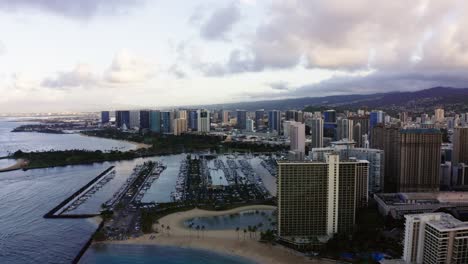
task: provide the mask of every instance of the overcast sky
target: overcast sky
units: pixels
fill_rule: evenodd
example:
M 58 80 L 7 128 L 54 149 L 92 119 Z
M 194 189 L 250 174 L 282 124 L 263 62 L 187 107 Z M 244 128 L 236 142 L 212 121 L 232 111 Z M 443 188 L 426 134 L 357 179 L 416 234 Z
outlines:
M 177 105 L 201 104 L 357 93 L 416 90 L 436 86 L 468 87 L 468 1 L 462 0 L 302 0 L 189 0 L 79 0 L 67 1 L 45 0 L 0 0 L 0 113 L 19 112 L 88 111 L 122 108 L 150 107 L 154 108 Z

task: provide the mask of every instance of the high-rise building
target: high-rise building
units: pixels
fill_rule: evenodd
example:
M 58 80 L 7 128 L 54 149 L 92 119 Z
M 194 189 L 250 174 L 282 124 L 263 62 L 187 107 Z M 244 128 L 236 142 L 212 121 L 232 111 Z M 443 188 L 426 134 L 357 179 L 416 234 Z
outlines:
M 254 132 L 254 120 L 250 119 L 247 119 L 246 124 L 246 131 L 250 132 Z
M 277 132 L 279 135 L 281 132 L 281 112 L 277 110 L 272 110 L 268 112 L 268 125 L 270 132 Z
M 173 121 L 174 113 L 171 111 L 162 111 L 160 112 L 161 116 L 161 132 L 165 134 L 173 134 Z
M 431 121 L 428 115 L 429 114 L 422 114 L 421 117 L 421 124 L 423 124 Z
M 285 113 L 285 120 L 288 121 L 294 121 L 299 122 L 297 121 L 301 118 L 299 118 L 299 113 L 302 114 L 302 112 L 299 112 L 295 110 L 287 110 Z
M 397 179 L 397 192 L 430 192 L 439 190 L 440 178 L 441 151 L 442 137 L 440 130 L 436 129 L 402 129 L 400 132 L 400 155 L 399 166 L 400 172 Z M 386 164 L 386 166 L 392 166 L 392 164 Z
M 353 231 L 356 217 L 356 209 L 367 204 L 367 190 L 368 162 L 354 160 L 340 161 L 339 155 L 328 155 L 325 162 L 299 161 L 278 161 L 278 185 L 277 189 L 278 205 L 278 234 L 280 238 L 291 243 L 300 244 L 304 243 L 311 244 L 316 243 L 320 245 L 319 241 L 325 241 L 336 233 L 348 233 Z
M 425 264 L 435 264 L 448 263 L 459 264 L 468 263 L 468 222 L 463 222 L 446 213 L 426 213 L 424 214 L 409 214 L 405 215 L 405 222 L 404 245 L 403 259 L 406 263 Z
M 371 129 L 377 125 L 380 124 L 384 123 L 384 115 L 383 111 L 379 111 L 381 110 L 377 111 L 372 111 L 370 114 L 369 120 L 370 128 Z
M 290 149 L 295 155 L 296 159 L 301 160 L 304 158 L 305 154 L 305 124 L 298 122 L 293 121 L 290 125 L 289 127 L 290 141 Z
M 385 192 L 396 192 L 397 188 L 397 178 L 399 177 L 400 171 L 399 167 L 400 165 L 400 128 L 396 126 L 385 126 L 381 123 L 372 129 L 372 138 L 370 148 L 384 150 L 384 162 L 385 166 L 384 171 L 384 184 Z
M 193 131 L 198 131 L 198 111 L 196 110 L 190 110 L 188 114 L 188 128 Z
M 365 160 L 369 162 L 368 190 L 372 193 L 382 192 L 384 188 L 384 152 L 383 150 L 367 148 L 358 148 L 354 147 L 354 142 L 345 140 L 341 141 L 331 142 L 331 147 L 323 148 L 313 148 L 309 153 L 309 159 L 316 161 L 323 161 L 326 159 L 326 155 L 334 153 L 339 154 L 341 160 L 347 160 L 352 159 Z
M 110 112 L 108 111 L 102 111 L 101 114 L 101 124 L 108 124 L 110 121 Z
M 341 119 L 337 121 L 337 140 L 345 139 L 352 140 L 353 138 L 353 120 L 347 119 Z
M 116 124 L 118 128 L 122 128 L 126 129 L 130 128 L 130 111 L 125 111 L 117 110 L 115 116 L 116 114 Z
M 174 122 L 174 125 L 173 134 L 177 136 L 182 134 L 183 133 L 187 132 L 187 120 L 182 118 L 175 118 L 173 124 Z
M 148 110 L 141 110 L 139 115 L 140 119 L 139 125 L 140 129 L 149 129 L 150 127 L 150 111 Z
M 139 129 L 140 127 L 140 111 L 138 110 L 133 110 L 131 111 L 130 112 L 130 124 L 129 128 L 132 129 Z
M 319 148 L 323 147 L 323 135 L 324 123 L 322 118 L 315 118 L 311 119 L 307 119 L 306 121 L 306 125 L 310 127 L 311 140 L 311 144 L 310 147 L 313 148 Z
M 444 109 L 440 108 L 436 108 L 438 109 L 435 109 L 435 121 L 438 122 L 443 122 L 445 118 L 444 113 Z
M 160 111 L 156 110 L 151 110 L 150 113 L 150 130 L 153 132 L 157 133 L 161 133 L 161 115 Z
M 187 121 L 188 117 L 187 110 L 178 110 L 176 114 L 176 118 L 179 119 L 186 119 Z
M 227 110 L 221 110 L 221 114 L 222 124 L 228 124 L 229 122 L 229 111 Z
M 243 110 L 238 110 L 236 111 L 237 117 L 237 129 L 244 130 L 246 129 L 247 121 L 247 111 Z
M 453 138 L 453 156 L 452 160 L 454 165 L 456 165 L 459 163 L 463 163 L 468 164 L 468 127 L 458 127 L 454 129 Z
M 353 137 L 352 139 L 355 143 L 357 147 L 363 147 L 363 137 L 362 128 L 360 123 L 358 123 L 353 126 Z
M 361 116 L 354 116 L 347 118 L 351 120 L 352 120 L 354 125 L 359 124 L 360 124 L 361 128 L 361 131 L 362 135 L 367 134 L 368 136 L 371 132 L 370 131 L 370 123 L 369 116 L 365 116 L 359 115 Z M 358 145 L 359 147 L 363 147 L 363 145 Z
M 197 126 L 198 130 L 196 131 L 201 132 L 206 132 L 204 133 L 210 132 L 210 116 L 209 111 L 205 109 L 200 109 L 202 110 L 198 110 L 198 124 Z
M 406 123 L 408 120 L 408 113 L 406 112 L 400 112 L 399 114 L 399 118 L 401 122 Z
M 336 111 L 334 110 L 326 110 L 328 111 L 324 111 L 324 122 L 327 123 L 336 123 Z
M 260 109 L 255 111 L 255 128 L 258 132 L 264 125 L 264 109 Z
M 290 121 L 286 120 L 282 122 L 282 126 L 283 126 L 282 128 L 283 136 L 287 138 L 290 136 L 290 125 L 296 121 Z

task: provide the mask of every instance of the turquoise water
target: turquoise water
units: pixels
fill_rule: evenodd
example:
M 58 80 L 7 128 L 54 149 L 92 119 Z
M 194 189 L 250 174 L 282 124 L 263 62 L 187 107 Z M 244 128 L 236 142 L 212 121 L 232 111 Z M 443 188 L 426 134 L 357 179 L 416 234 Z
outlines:
M 175 247 L 161 246 L 122 245 L 95 245 L 90 247 L 79 263 L 84 264 L 90 263 L 121 264 L 133 263 L 144 264 L 148 263 L 181 264 L 254 264 L 255 262 L 236 256 L 219 254 L 209 251 Z
M 206 230 L 228 230 L 235 229 L 238 227 L 241 229 L 247 228 L 249 226 L 257 226 L 258 230 L 262 230 L 273 229 L 272 220 L 274 223 L 275 219 L 273 215 L 273 210 L 250 210 L 248 211 L 244 211 L 237 214 L 224 215 L 218 216 L 203 217 L 199 217 L 187 220 L 184 224 L 188 226 L 192 225 L 192 229 L 193 228 L 204 226 Z

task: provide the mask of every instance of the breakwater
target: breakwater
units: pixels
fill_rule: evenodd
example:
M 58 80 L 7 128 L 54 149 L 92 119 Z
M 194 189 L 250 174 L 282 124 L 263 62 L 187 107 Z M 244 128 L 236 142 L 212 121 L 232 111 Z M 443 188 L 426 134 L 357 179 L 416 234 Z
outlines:
M 64 215 L 56 214 L 60 209 L 66 205 L 71 201 L 77 197 L 81 195 L 82 191 L 83 192 L 92 185 L 98 181 L 114 168 L 116 166 L 110 166 L 109 168 L 104 171 L 85 185 L 78 190 L 55 207 L 44 215 L 43 217 L 46 218 L 87 218 L 95 216 L 99 214 L 91 214 L 71 215 Z

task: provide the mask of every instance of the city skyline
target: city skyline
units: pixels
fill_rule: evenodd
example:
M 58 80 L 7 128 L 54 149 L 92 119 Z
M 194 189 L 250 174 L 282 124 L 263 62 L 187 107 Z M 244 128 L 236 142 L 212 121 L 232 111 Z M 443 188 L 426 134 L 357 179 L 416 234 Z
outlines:
M 374 9 L 375 2 L 364 0 L 351 1 L 344 5 L 336 1 L 319 2 L 299 1 L 261 1 L 251 0 L 221 1 L 159 2 L 139 0 L 131 1 L 96 1 L 84 0 L 68 2 L 22 0 L 18 1 L 0 1 L 2 33 L 0 43 L 0 112 L 31 112 L 94 111 L 107 108 L 163 107 L 263 100 L 301 97 L 394 91 L 411 91 L 438 86 L 464 87 L 467 78 L 462 74 L 468 64 L 466 52 L 461 47 L 466 46 L 464 12 L 466 3 L 457 0 L 440 2 L 423 1 L 383 3 Z M 399 20 L 392 19 L 398 13 Z

